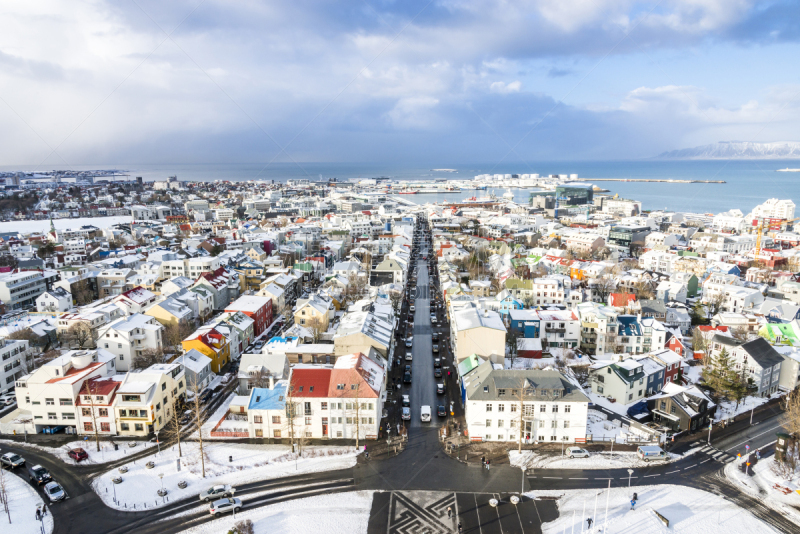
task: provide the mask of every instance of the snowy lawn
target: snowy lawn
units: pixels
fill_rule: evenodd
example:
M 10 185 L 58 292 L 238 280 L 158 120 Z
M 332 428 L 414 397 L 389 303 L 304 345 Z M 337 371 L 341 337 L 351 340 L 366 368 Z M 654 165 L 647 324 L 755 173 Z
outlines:
M 348 468 L 355 465 L 357 454 L 353 447 L 305 447 L 301 458 L 296 461 L 289 445 L 266 445 L 232 444 L 221 442 L 205 442 L 205 478 L 202 477 L 199 442 L 182 443 L 182 455 L 178 472 L 178 453 L 177 446 L 126 465 L 128 472 L 122 473 L 117 469 L 102 474 L 93 481 L 93 488 L 108 506 L 124 510 L 140 510 L 145 506 L 149 508 L 164 506 L 168 502 L 190 497 L 197 498 L 200 492 L 215 484 L 241 484 L 299 474 Z M 156 495 L 161 486 L 159 474 L 163 474 L 163 487 L 169 491 L 167 502 Z M 113 485 L 112 476 L 122 476 L 123 483 Z M 177 486 L 179 481 L 186 481 L 189 485 L 183 489 Z M 152 460 L 156 467 L 148 469 L 145 464 Z
M 686 534 L 762 534 L 779 532 L 754 517 L 751 513 L 716 495 L 689 487 L 666 485 L 638 486 L 634 488 L 612 488 L 609 495 L 606 490 L 536 491 L 526 495 L 538 497 L 551 496 L 558 497 L 559 518 L 543 525 L 543 534 L 561 534 L 567 532 L 599 533 L 606 521 L 606 502 L 608 498 L 607 532 L 619 533 L 660 534 L 671 532 Z M 630 499 L 634 491 L 639 493 L 635 511 L 630 510 Z M 669 520 L 669 527 L 665 526 L 654 513 L 656 511 Z M 586 518 L 595 519 L 591 530 L 586 530 Z
M 218 519 L 186 530 L 182 534 L 215 534 L 228 532 L 237 522 L 248 519 L 253 522 L 254 534 L 306 534 L 310 532 L 324 532 L 328 534 L 366 534 L 372 502 L 372 492 L 361 491 L 310 497 L 258 508 L 249 512 L 245 501 L 243 510 L 234 520 L 232 516 Z
M 612 403 L 606 398 L 591 392 L 585 392 L 590 399 L 590 401 L 596 405 L 601 406 L 624 417 L 627 417 L 627 411 L 630 406 L 617 402 Z
M 739 470 L 741 463 L 746 462 L 746 458 L 740 459 L 725 466 L 725 475 L 745 492 L 764 501 L 767 505 L 776 509 L 797 523 L 800 523 L 800 492 L 800 473 L 787 477 L 777 473 L 775 467 L 776 463 L 772 457 L 760 461 L 751 469 L 755 476 L 749 476 Z
M 35 519 L 36 509 L 43 504 L 43 500 L 37 492 L 22 478 L 5 470 L 0 473 L 8 495 L 10 519 L 9 526 L 9 516 L 0 505 L 0 523 L 3 527 L 0 531 L 7 533 L 22 534 L 41 534 L 41 522 Z M 47 507 L 48 511 L 44 519 L 44 527 L 47 534 L 52 533 L 54 525 L 49 501 Z M 55 506 L 65 506 L 65 502 L 55 503 Z M 18 470 L 19 475 L 23 474 L 24 470 Z
M 615 452 L 611 456 L 610 452 L 592 453 L 586 458 L 571 458 L 559 455 L 551 456 L 538 454 L 534 451 L 527 451 L 523 450 L 521 454 L 516 450 L 509 450 L 510 465 L 517 467 L 536 468 L 559 469 L 593 469 L 632 468 L 642 468 L 657 465 L 653 462 L 644 462 L 633 452 Z M 682 456 L 670 454 L 671 460 L 675 461 Z
M 70 442 L 62 447 L 49 447 L 36 444 L 5 440 L 0 440 L 0 443 L 6 443 L 25 448 L 30 448 L 42 451 L 52 455 L 69 465 L 76 465 L 75 460 L 68 456 L 68 451 L 74 448 L 82 448 L 88 453 L 88 458 L 82 461 L 77 465 L 102 464 L 119 460 L 148 448 L 156 448 L 155 442 L 129 441 L 117 440 L 119 449 L 115 451 L 112 442 L 106 441 L 100 441 L 101 452 L 97 452 L 96 443 L 91 440 Z M 135 447 L 130 447 L 128 443 L 135 443 Z
M 721 401 L 718 406 L 715 416 L 715 421 L 720 421 L 724 419 L 732 418 L 740 414 L 752 411 L 750 410 L 764 404 L 770 400 L 769 398 L 759 397 L 748 397 L 736 406 L 736 401 Z
M 226 416 L 228 412 L 231 403 L 236 396 L 235 392 L 229 395 L 206 421 L 201 428 L 202 434 L 204 438 L 209 439 L 210 434 L 216 424 Z M 196 430 L 192 435 L 193 438 L 198 438 Z M 245 429 L 247 426 L 246 421 L 244 425 Z M 225 438 L 212 438 L 215 439 L 227 439 Z

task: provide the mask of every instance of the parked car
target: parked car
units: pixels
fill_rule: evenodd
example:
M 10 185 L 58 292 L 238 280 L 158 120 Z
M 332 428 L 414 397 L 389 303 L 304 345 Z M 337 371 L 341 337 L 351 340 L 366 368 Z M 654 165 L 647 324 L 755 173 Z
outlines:
M 642 459 L 646 462 L 653 461 L 669 461 L 669 455 L 658 446 L 639 446 L 637 449 L 637 456 Z
M 200 399 L 201 403 L 206 403 L 210 401 L 213 396 L 213 391 L 209 390 L 208 390 L 201 394 Z
M 438 342 L 439 340 L 439 333 L 437 332 L 433 332 L 432 337 L 432 341 L 434 342 Z
M 406 361 L 412 361 L 413 357 L 413 356 L 411 351 L 407 351 L 405 358 Z
M 421 407 L 420 417 L 422 422 L 430 422 L 431 420 L 431 408 L 429 405 L 425 405 Z
M 433 344 L 432 349 L 434 353 L 438 353 L 439 351 L 439 345 L 437 344 Z
M 73 459 L 77 462 L 79 462 L 83 460 L 88 459 L 88 453 L 84 449 L 80 448 L 75 448 L 68 451 L 68 456 Z
M 241 509 L 242 501 L 237 498 L 227 498 L 223 499 L 220 499 L 212 503 L 209 507 L 210 514 L 218 518 L 222 513 L 237 512 Z
M 415 313 L 415 305 L 411 305 L 409 308 L 409 311 L 413 313 L 414 311 Z
M 405 407 L 410 407 L 410 399 L 409 395 L 402 395 L 402 406 Z
M 447 413 L 446 409 L 444 405 L 439 405 L 437 408 L 437 416 L 440 417 L 446 417 Z
M 42 466 L 37 464 L 28 468 L 29 478 L 30 481 L 35 481 L 39 485 L 47 482 L 52 480 L 52 477 L 48 471 Z
M 570 458 L 584 458 L 589 457 L 588 451 L 579 447 L 568 447 L 566 450 L 566 455 Z
M 10 452 L 3 454 L 0 458 L 0 466 L 6 467 L 7 469 L 11 469 L 24 466 L 25 464 L 25 459 L 15 453 Z
M 437 367 L 441 366 L 441 359 L 440 357 L 436 357 L 435 359 L 434 357 L 434 366 Z
M 410 420 L 411 416 L 410 408 L 408 407 L 403 407 L 401 416 L 402 420 Z
M 446 393 L 446 387 L 444 383 L 437 383 L 437 394 L 441 395 Z
M 190 410 L 186 410 L 188 411 L 185 411 L 181 418 L 180 423 L 181 425 L 185 425 L 189 423 L 193 418 L 193 412 Z
M 432 324 L 436 324 L 437 322 L 437 317 L 435 313 L 431 313 L 433 314 L 430 314 L 430 320 Z
M 56 502 L 62 500 L 66 497 L 66 494 L 62 487 L 57 483 L 57 482 L 53 481 L 46 484 L 44 488 L 44 492 L 47 496 L 51 503 Z
M 407 348 L 411 348 L 413 344 L 413 338 L 410 337 L 406 339 L 405 344 L 405 345 Z
M 408 365 L 405 365 L 404 372 L 411 373 L 412 373 L 412 367 L 410 364 L 406 364 Z
M 404 372 L 403 381 L 405 383 L 411 383 L 412 380 L 411 373 L 407 372 L 405 374 Z
M 228 497 L 232 497 L 235 491 L 230 485 L 214 485 L 205 491 L 199 494 L 199 500 L 206 502 L 208 502 L 222 498 Z
M 13 392 L 6 392 L 0 396 L 0 407 L 12 405 L 16 403 L 16 394 Z

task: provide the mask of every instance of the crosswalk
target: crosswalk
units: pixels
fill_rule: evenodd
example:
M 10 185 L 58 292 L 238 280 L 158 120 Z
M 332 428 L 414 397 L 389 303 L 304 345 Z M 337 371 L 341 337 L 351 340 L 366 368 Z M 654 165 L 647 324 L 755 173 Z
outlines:
M 721 463 L 729 463 L 735 460 L 735 457 L 710 445 L 706 444 L 699 448 L 701 452 L 711 457 L 712 459 Z M 696 442 L 692 444 L 693 447 L 700 446 L 703 442 Z

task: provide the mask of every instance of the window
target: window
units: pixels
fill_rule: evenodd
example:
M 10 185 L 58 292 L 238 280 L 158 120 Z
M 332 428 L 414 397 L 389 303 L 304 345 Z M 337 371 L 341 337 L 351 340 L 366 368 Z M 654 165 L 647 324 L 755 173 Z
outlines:
M 551 436 L 550 439 L 552 441 L 557 441 L 557 436 Z
M 566 413 L 570 413 L 571 411 L 571 405 L 568 404 L 564 406 L 564 412 Z
M 122 401 L 125 402 L 140 402 L 140 396 L 138 395 L 123 395 L 122 397 Z
M 93 427 L 91 422 L 84 422 L 84 431 L 91 432 L 93 431 Z
M 504 396 L 506 392 L 506 390 L 504 389 L 499 389 L 497 390 L 498 396 Z
M 66 398 L 60 398 L 59 401 L 60 405 L 63 406 L 72 406 L 73 404 L 72 399 Z
M 312 423 L 312 418 L 310 417 L 305 417 L 305 424 L 306 426 L 310 426 Z
M 502 420 L 498 420 L 498 428 L 502 428 L 504 425 L 504 421 Z
M 487 428 L 492 426 L 492 421 L 487 419 L 486 421 L 486 425 L 485 425 Z
M 557 428 L 557 422 L 558 421 L 555 420 L 551 421 L 551 428 Z
M 82 408 L 82 415 L 86 417 L 92 416 L 91 415 L 91 410 L 88 408 Z
M 597 391 L 598 389 L 598 393 L 602 394 L 604 391 L 603 392 L 603 388 L 602 386 L 598 386 Z
M 257 424 L 261 424 L 263 423 L 263 419 L 262 416 L 254 416 L 254 423 Z
M 280 416 L 272 416 L 272 424 L 279 424 L 281 423 L 281 419 Z
M 106 422 L 101 422 L 101 431 L 104 432 L 110 432 L 110 423 Z
M 259 438 L 263 437 L 263 431 L 260 429 L 256 429 L 255 433 L 257 438 Z
M 491 412 L 493 411 L 492 404 L 488 403 L 484 406 L 486 406 L 486 412 Z
M 539 428 L 544 428 L 545 424 L 544 426 L 544 422 L 543 420 L 539 420 L 538 422 L 539 424 Z
M 675 414 L 676 412 L 676 408 L 673 404 L 673 406 L 671 406 L 670 412 L 671 414 Z
M 565 428 L 569 428 L 569 421 L 564 421 L 563 423 L 563 427 Z
M 121 423 L 120 427 L 122 431 L 129 431 L 129 424 L 127 423 Z
M 515 413 L 517 410 L 517 406 L 516 404 L 512 404 L 511 406 L 510 404 L 510 412 Z
M 552 407 L 552 413 L 556 413 L 559 411 L 558 407 L 559 408 L 557 404 L 554 404 Z
M 321 402 L 321 409 L 324 410 L 328 410 L 328 403 L 326 402 Z
M 540 410 L 538 410 L 542 413 L 545 413 L 546 411 L 546 406 L 547 405 L 543 404 L 541 405 L 540 406 Z
M 56 420 L 57 418 L 57 417 L 56 413 L 48 412 L 47 417 L 48 415 L 48 420 Z
M 166 383 L 162 383 L 162 391 L 166 390 Z
M 73 420 L 76 418 L 75 417 L 74 413 L 68 412 L 62 412 L 61 416 L 62 416 L 63 419 L 69 420 Z
M 51 406 L 55 404 L 53 398 L 46 398 L 45 400 L 45 404 L 49 406 Z
M 504 412 L 504 404 L 498 404 L 498 412 Z
M 274 429 L 273 432 L 273 437 L 276 438 L 281 438 L 281 430 L 277 429 Z

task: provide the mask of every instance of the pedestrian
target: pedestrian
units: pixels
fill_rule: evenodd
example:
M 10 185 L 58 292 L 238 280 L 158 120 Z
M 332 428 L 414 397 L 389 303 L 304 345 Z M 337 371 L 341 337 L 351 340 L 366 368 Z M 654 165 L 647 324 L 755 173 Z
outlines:
M 459 521 L 458 526 L 458 533 L 461 534 L 462 532 L 462 525 Z
M 632 499 L 630 502 L 631 502 L 631 508 L 629 509 L 633 510 L 635 509 L 635 507 L 636 501 Z
M 42 507 L 42 515 L 43 517 L 47 515 L 47 509 L 45 504 L 43 504 Z
M 486 459 L 485 456 L 482 456 L 481 459 L 482 467 L 485 467 L 486 463 Z
M 448 507 L 447 512 L 448 514 L 448 518 L 451 518 L 452 514 L 452 508 L 450 507 Z
M 40 521 L 41 519 L 41 512 L 39 508 L 37 507 L 35 514 L 35 517 L 37 521 Z
M 486 465 L 487 471 L 490 470 L 490 460 L 487 460 Z
M 760 450 L 758 449 L 756 449 L 756 459 L 759 460 L 760 460 Z
M 592 518 L 587 518 L 587 529 L 591 529 L 592 522 L 593 522 Z
M 632 498 L 633 498 L 634 501 L 638 501 L 638 494 L 636 493 L 634 493 Z

